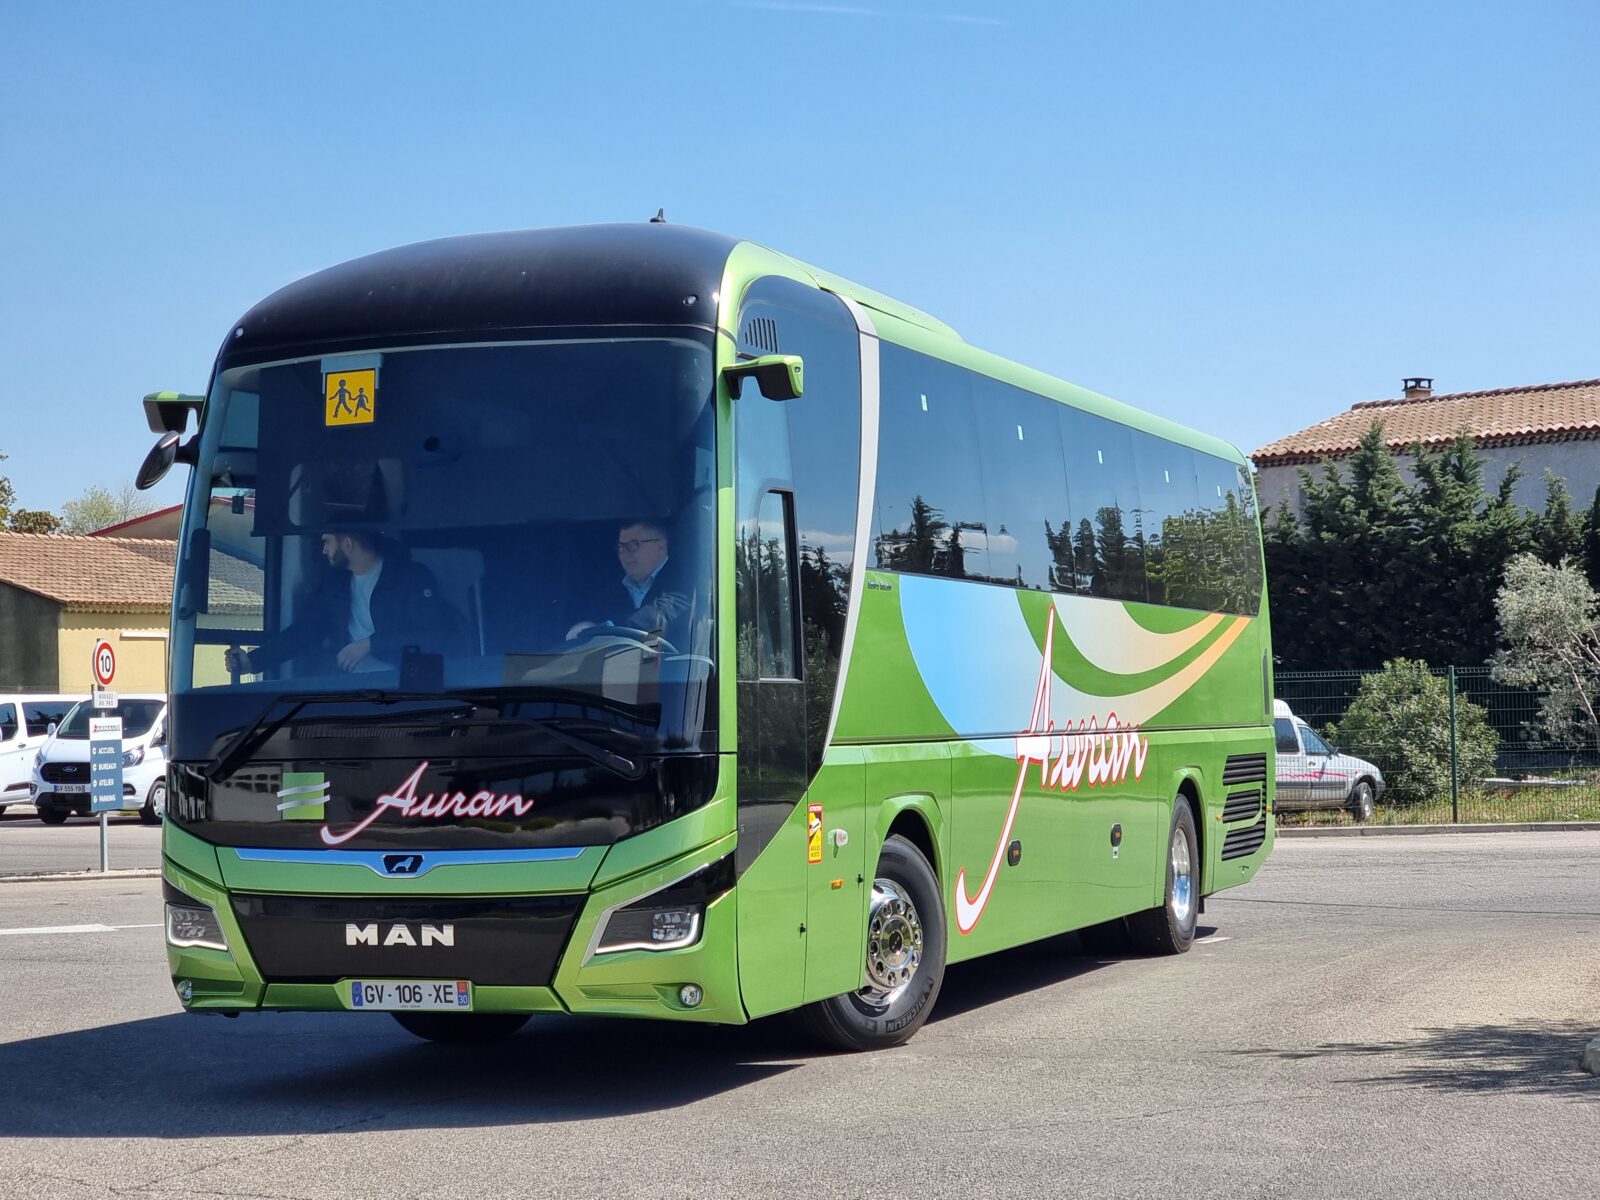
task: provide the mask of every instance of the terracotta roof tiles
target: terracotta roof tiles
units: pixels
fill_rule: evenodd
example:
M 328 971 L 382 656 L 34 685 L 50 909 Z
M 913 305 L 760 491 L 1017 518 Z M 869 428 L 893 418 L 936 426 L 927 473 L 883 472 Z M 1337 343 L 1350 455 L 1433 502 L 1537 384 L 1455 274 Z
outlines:
M 1340 457 L 1354 450 L 1375 419 L 1383 421 L 1386 444 L 1403 451 L 1419 443 L 1430 446 L 1446 443 L 1464 431 L 1483 446 L 1497 446 L 1595 438 L 1600 438 L 1600 378 L 1570 382 L 1357 403 L 1347 411 L 1264 446 L 1251 455 L 1258 467 L 1314 462 L 1325 456 Z
M 57 601 L 70 610 L 111 610 L 166 613 L 170 607 L 177 543 L 165 540 L 29 534 L 0 532 L 0 581 Z

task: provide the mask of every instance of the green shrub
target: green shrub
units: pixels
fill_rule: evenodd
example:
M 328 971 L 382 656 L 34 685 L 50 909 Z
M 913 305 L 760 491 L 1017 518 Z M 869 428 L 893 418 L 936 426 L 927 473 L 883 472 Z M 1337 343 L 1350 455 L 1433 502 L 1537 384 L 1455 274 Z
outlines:
M 1449 693 L 1447 679 L 1432 673 L 1424 662 L 1401 658 L 1388 661 L 1381 671 L 1363 677 L 1356 697 L 1342 721 L 1328 731 L 1332 738 L 1352 753 L 1370 760 L 1384 773 L 1388 800 L 1395 803 L 1421 803 L 1449 796 L 1451 775 Z M 1484 709 L 1458 693 L 1456 700 L 1458 779 L 1463 787 L 1491 773 L 1498 740 Z

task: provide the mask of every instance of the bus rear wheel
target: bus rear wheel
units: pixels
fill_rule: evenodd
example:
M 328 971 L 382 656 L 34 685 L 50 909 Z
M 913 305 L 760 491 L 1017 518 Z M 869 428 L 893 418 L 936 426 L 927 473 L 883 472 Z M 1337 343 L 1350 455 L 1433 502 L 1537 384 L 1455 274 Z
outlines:
M 944 910 L 937 880 L 927 860 L 911 842 L 897 835 L 886 839 L 875 873 L 866 934 L 864 985 L 858 990 L 815 1003 L 802 1010 L 801 1020 L 811 1035 L 829 1046 L 852 1051 L 882 1049 L 906 1042 L 928 1018 L 942 983 L 946 951 Z
M 1135 946 L 1146 953 L 1173 954 L 1187 952 L 1195 937 L 1201 881 L 1197 838 L 1192 811 L 1186 799 L 1181 795 L 1175 798 L 1170 826 L 1164 901 L 1159 907 L 1136 913 L 1127 918 L 1128 932 Z
M 415 1012 L 393 1012 L 394 1019 L 407 1031 L 425 1040 L 453 1044 L 482 1044 L 500 1040 L 517 1032 L 530 1019 L 528 1014 Z

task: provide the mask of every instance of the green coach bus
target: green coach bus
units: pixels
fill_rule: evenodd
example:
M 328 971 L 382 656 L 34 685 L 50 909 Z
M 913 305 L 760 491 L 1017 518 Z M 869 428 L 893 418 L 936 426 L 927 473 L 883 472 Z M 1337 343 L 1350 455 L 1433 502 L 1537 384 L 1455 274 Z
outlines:
M 930 1014 L 948 964 L 1065 932 L 1163 954 L 1187 950 L 1206 895 L 1250 879 L 1273 845 L 1271 668 L 1259 525 L 1247 462 L 1233 446 L 978 350 L 930 315 L 750 242 L 659 222 L 463 236 L 381 252 L 300 279 L 251 308 L 224 338 L 207 396 L 146 398 L 156 445 L 141 483 L 178 461 L 191 465 L 171 628 L 170 780 L 163 863 L 169 969 L 187 1011 L 385 1011 L 418 1036 L 451 1042 L 509 1035 L 534 1012 L 605 1014 L 735 1023 L 790 1009 L 831 1044 L 863 1050 L 904 1042 Z

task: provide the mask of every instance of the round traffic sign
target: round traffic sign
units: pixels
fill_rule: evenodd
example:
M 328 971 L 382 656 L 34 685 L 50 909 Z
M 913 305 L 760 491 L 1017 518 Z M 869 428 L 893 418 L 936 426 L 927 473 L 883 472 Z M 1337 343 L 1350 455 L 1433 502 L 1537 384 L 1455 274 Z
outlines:
M 115 656 L 113 648 L 109 641 L 102 639 L 95 644 L 93 659 L 93 672 L 96 682 L 103 687 L 109 687 L 113 681 L 115 669 Z

